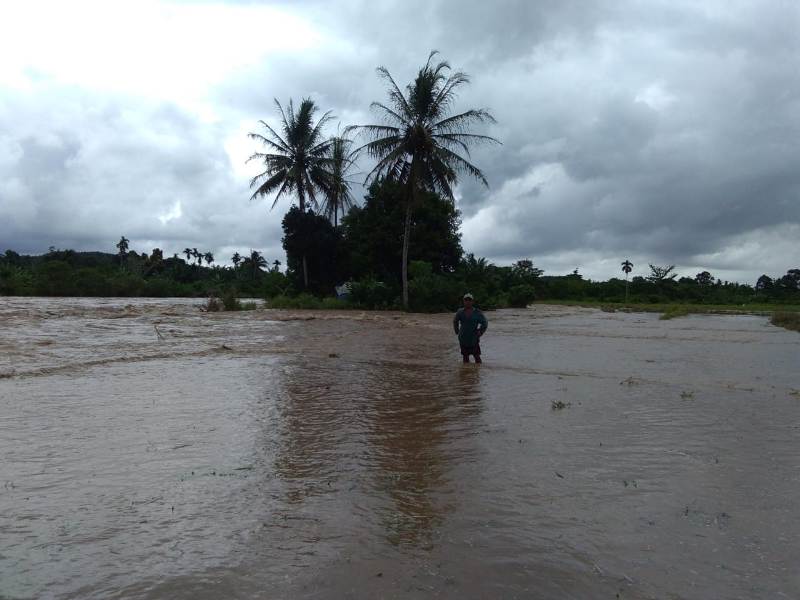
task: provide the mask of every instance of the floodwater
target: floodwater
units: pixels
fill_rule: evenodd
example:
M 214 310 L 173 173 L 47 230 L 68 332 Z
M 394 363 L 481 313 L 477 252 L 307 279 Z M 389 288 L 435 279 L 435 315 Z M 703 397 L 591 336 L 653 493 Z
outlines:
M 206 314 L 191 300 L 0 298 L 0 599 L 210 599 L 569 598 L 740 599 L 800 597 L 800 334 L 771 326 L 763 316 L 698 316 L 659 322 L 658 315 L 614 313 L 571 307 L 545 307 L 487 313 L 491 327 L 483 342 L 484 365 L 461 366 L 449 315 L 410 315 L 394 313 L 264 311 Z

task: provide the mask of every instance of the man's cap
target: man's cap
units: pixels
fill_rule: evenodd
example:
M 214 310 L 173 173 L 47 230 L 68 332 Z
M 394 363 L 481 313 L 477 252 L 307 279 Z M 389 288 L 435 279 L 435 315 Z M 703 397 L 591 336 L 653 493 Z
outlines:
M 474 298 L 472 294 L 470 293 L 466 293 L 463 297 L 463 299 L 467 299 L 474 300 Z

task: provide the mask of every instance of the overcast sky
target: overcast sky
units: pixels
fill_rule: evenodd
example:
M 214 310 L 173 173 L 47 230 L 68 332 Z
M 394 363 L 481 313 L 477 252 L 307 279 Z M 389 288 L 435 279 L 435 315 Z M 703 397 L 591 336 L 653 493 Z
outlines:
M 258 130 L 258 118 L 275 123 L 274 97 L 284 102 L 309 96 L 344 124 L 373 122 L 369 102 L 385 99 L 385 89 L 374 68 L 385 65 L 403 86 L 434 50 L 472 78 L 455 108 L 486 107 L 498 123 L 483 130 L 504 143 L 474 151 L 473 158 L 488 176 L 489 190 L 464 180 L 457 193 L 465 249 L 502 264 L 529 257 L 549 275 L 579 271 L 596 280 L 620 275 L 620 263 L 627 258 L 635 263 L 634 274 L 648 274 L 647 263 L 676 264 L 681 276 L 708 270 L 720 278 L 753 283 L 760 274 L 780 275 L 800 265 L 800 7 L 796 0 L 724 1 L 471 1 L 224 2 L 28 0 L 0 3 L 0 248 L 38 254 L 50 247 L 111 251 L 122 234 L 139 253 L 159 246 L 169 255 L 188 246 L 211 252 L 223 263 L 236 251 L 261 250 L 270 261 L 283 258 L 280 223 L 289 203 L 249 202 L 248 180 L 257 167 L 244 161 L 257 147 L 245 134 Z

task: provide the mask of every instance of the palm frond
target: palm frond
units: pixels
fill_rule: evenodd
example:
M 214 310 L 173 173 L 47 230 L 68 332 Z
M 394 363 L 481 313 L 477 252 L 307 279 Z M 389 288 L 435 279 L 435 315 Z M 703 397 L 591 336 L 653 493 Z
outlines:
M 488 182 L 480 169 L 456 153 L 446 148 L 440 147 L 435 150 L 440 156 L 443 161 L 445 161 L 451 165 L 455 171 L 463 171 L 475 178 L 488 187 Z
M 251 197 L 250 200 L 267 195 L 273 192 L 283 183 L 285 183 L 286 171 L 279 171 L 261 183 Z M 266 173 L 262 173 L 251 180 L 250 185 L 251 188 L 257 184 L 259 180 L 263 179 Z
M 399 112 L 403 112 L 409 117 L 413 116 L 413 112 L 408 102 L 389 72 L 385 67 L 382 66 L 377 69 L 379 76 L 389 82 L 389 97 L 395 105 Z
M 408 116 L 404 116 L 379 102 L 372 102 L 369 107 L 373 110 L 377 109 L 387 114 L 383 117 L 389 122 L 393 119 L 399 124 L 403 125 L 407 125 L 411 122 Z M 385 117 L 387 116 L 392 118 L 390 119 Z
M 496 122 L 493 116 L 485 109 L 472 109 L 462 113 L 445 118 L 433 124 L 433 129 L 438 132 L 451 133 L 466 133 L 465 129 L 470 125 L 487 122 L 492 123 Z
M 436 118 L 447 110 L 455 99 L 456 88 L 464 84 L 469 83 L 469 78 L 464 72 L 457 72 L 450 75 L 442 86 L 432 103 L 431 109 L 431 113 Z
M 276 132 L 269 124 L 262 120 L 259 120 L 259 122 L 274 138 L 274 140 L 268 140 L 274 143 L 278 143 L 284 151 L 290 151 L 291 149 L 289 145 L 283 137 Z
M 290 126 L 283 108 L 277 98 L 273 98 L 274 102 L 276 105 L 281 118 L 284 134 L 290 130 Z M 291 109 L 292 103 L 291 98 L 289 102 L 289 106 Z M 286 146 L 289 146 L 288 142 Z

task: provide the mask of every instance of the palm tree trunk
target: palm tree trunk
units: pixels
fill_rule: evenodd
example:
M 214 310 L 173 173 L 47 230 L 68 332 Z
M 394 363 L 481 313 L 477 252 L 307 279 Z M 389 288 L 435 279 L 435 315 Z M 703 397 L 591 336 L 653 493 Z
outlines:
M 410 240 L 411 217 L 412 211 L 412 205 L 410 199 L 407 204 L 404 229 L 402 255 L 402 275 L 403 297 L 403 306 L 405 310 L 409 310 L 408 277 L 408 255 Z
M 301 213 L 305 214 L 305 196 L 302 185 L 302 178 L 298 177 L 297 186 L 298 186 L 299 206 Z M 303 271 L 303 275 L 304 289 L 308 289 L 308 275 L 307 262 L 305 253 L 303 253 L 302 259 Z
M 627 305 L 628 301 L 628 275 L 626 272 L 626 278 L 625 297 L 625 302 Z
M 406 212 L 404 228 L 402 256 L 402 275 L 403 297 L 403 304 L 404 310 L 409 310 L 408 275 L 408 254 L 410 242 L 411 218 L 413 205 L 416 198 L 416 182 L 417 160 L 415 156 L 412 160 L 408 182 L 409 186 L 407 200 Z

